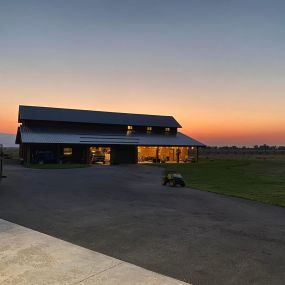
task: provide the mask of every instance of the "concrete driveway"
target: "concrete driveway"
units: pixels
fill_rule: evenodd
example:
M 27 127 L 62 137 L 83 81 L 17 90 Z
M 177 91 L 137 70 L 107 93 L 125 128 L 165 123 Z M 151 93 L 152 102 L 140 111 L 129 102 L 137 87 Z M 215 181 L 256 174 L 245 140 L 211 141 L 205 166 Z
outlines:
M 18 225 L 4 220 L 0 219 L 0 285 L 99 285 L 190 285 L 190 284 L 150 271 L 134 265 L 73 244 Z
M 47 234 L 125 261 L 162 274 L 195 284 L 283 284 L 285 279 L 285 209 L 236 198 L 227 197 L 211 193 L 189 189 L 160 187 L 161 168 L 149 166 L 98 166 L 82 169 L 58 170 L 43 170 L 27 169 L 14 165 L 7 165 L 5 173 L 8 177 L 0 183 L 0 218 L 10 221 Z

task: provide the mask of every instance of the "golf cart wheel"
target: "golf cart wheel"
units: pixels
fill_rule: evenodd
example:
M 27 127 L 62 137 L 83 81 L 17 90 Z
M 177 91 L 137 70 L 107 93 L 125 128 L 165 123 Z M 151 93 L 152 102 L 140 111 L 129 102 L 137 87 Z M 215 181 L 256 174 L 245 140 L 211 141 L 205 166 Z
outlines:
M 169 184 L 171 187 L 175 187 L 176 186 L 175 181 L 171 180 L 170 179 Z

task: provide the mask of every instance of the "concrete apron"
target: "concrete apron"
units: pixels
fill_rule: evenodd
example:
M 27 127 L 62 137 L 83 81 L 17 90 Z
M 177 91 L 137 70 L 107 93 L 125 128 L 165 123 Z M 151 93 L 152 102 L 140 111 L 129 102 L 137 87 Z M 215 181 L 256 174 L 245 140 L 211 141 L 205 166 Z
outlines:
M 128 263 L 64 241 L 0 219 L 0 285 L 12 284 L 15 285 L 19 284 L 24 285 L 63 284 L 80 284 L 84 285 L 95 284 L 122 284 L 126 285 L 141 284 L 148 285 L 153 284 L 176 285 L 189 284 L 156 273 Z

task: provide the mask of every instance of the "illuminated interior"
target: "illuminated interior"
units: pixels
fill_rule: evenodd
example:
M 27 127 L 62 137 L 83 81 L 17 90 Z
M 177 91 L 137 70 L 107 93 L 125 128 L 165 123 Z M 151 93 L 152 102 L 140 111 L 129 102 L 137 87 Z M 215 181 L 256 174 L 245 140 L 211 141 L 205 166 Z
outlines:
M 197 157 L 197 148 L 195 147 L 181 147 L 171 146 L 167 147 L 163 146 L 139 146 L 138 149 L 138 162 L 141 163 L 153 163 L 157 162 L 166 163 L 170 163 L 179 162 L 179 163 L 195 161 Z
M 110 155 L 111 151 L 110 147 L 90 147 L 89 152 L 89 162 L 92 164 L 98 164 L 96 163 L 105 164 L 110 164 Z
M 132 135 L 133 133 L 133 126 L 129 125 L 127 127 L 127 135 Z
M 63 155 L 66 156 L 71 156 L 72 154 L 72 148 L 64 148 L 63 151 Z

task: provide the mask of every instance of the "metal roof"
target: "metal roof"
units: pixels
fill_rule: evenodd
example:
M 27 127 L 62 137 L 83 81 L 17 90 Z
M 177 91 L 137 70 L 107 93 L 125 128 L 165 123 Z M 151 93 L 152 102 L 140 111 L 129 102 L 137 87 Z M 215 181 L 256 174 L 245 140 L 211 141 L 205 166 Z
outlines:
M 115 133 L 112 134 L 108 133 L 100 133 L 90 130 L 91 131 L 73 130 L 64 130 L 52 128 L 45 128 L 47 129 L 33 127 L 33 128 L 21 126 L 19 131 L 20 133 L 19 139 L 16 143 L 35 143 L 58 144 L 78 144 L 101 145 L 116 145 L 120 144 L 131 145 L 154 146 L 204 146 L 203 144 L 179 132 L 175 135 L 135 134 L 131 135 Z
M 153 115 L 138 114 L 122 113 L 111 112 L 95 111 L 85 110 L 67 109 L 46 107 L 28 106 L 19 105 L 19 122 L 26 120 L 53 121 L 63 122 L 107 124 L 118 125 L 146 126 L 161 127 L 174 127 L 178 128 L 182 126 L 171 116 Z

